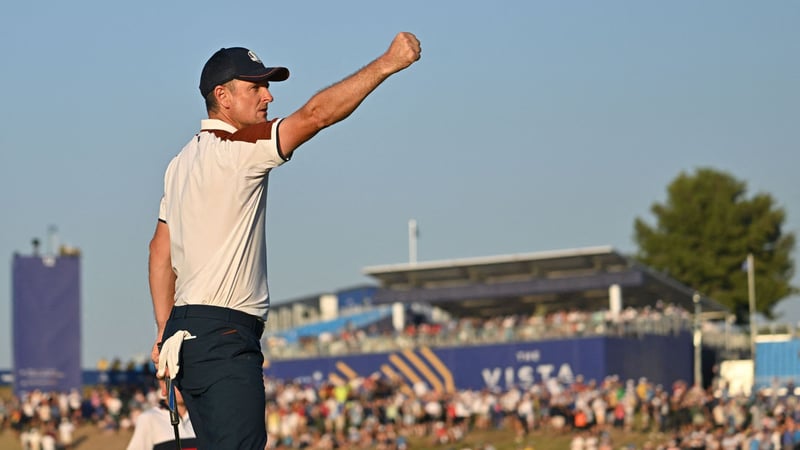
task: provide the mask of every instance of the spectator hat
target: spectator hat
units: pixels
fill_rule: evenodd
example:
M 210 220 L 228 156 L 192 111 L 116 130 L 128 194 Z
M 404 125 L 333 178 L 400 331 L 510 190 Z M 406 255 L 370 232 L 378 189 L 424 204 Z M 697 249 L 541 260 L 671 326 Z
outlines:
M 217 86 L 235 79 L 254 82 L 267 81 L 283 81 L 289 78 L 289 70 L 285 67 L 266 67 L 258 56 L 251 50 L 241 47 L 232 47 L 230 48 L 223 48 L 213 54 L 203 67 L 199 87 L 201 95 L 205 98 Z

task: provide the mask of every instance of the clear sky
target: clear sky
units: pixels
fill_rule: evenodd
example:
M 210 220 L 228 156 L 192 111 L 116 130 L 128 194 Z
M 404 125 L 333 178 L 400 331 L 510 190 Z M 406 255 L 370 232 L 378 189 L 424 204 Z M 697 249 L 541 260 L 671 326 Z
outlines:
M 267 225 L 270 283 L 274 302 L 370 282 L 360 271 L 367 266 L 408 261 L 407 221 L 415 217 L 420 227 L 418 258 L 423 261 L 608 245 L 626 253 L 634 250 L 633 223 L 637 216 L 652 222 L 649 205 L 665 199 L 665 187 L 681 172 L 704 166 L 723 170 L 746 182 L 751 193 L 768 191 L 788 213 L 787 232 L 800 230 L 800 56 L 800 1 L 481 1 L 409 0 L 401 2 L 355 1 L 142 1 L 11 2 L 0 16 L 0 85 L 3 89 L 0 123 L 0 352 L 0 368 L 11 368 L 11 259 L 14 252 L 30 253 L 32 237 L 46 241 L 48 226 L 57 226 L 59 241 L 82 249 L 83 367 L 94 367 L 100 357 L 128 359 L 149 353 L 155 333 L 146 275 L 147 245 L 154 229 L 165 166 L 197 129 L 205 111 L 197 86 L 202 65 L 221 46 L 247 46 L 268 64 L 289 66 L 291 79 L 274 85 L 270 117 L 289 115 L 318 90 L 345 77 L 384 51 L 397 31 L 413 31 L 423 44 L 422 60 L 387 81 L 346 121 L 324 132 L 296 152 L 293 160 L 271 174 Z M 797 298 L 779 305 L 793 321 L 800 317 Z

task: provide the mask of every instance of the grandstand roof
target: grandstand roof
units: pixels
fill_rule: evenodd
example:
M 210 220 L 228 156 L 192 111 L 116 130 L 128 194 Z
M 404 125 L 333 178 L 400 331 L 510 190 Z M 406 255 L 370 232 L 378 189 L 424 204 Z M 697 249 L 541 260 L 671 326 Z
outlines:
M 608 309 L 609 287 L 614 284 L 621 286 L 623 307 L 654 305 L 659 301 L 676 304 L 692 312 L 694 290 L 669 277 L 639 263 L 608 246 L 595 247 L 506 255 L 365 267 L 362 272 L 380 281 L 381 285 L 373 300 L 374 304 L 401 302 L 427 302 L 459 316 L 489 316 L 531 312 L 537 309 L 548 311 L 575 308 L 586 310 Z M 726 311 L 725 307 L 706 297 L 701 297 L 702 311 Z

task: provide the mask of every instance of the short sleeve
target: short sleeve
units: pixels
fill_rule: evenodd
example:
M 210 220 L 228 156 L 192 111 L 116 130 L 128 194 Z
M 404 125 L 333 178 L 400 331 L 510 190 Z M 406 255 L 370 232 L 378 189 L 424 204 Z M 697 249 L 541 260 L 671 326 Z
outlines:
M 159 209 L 158 220 L 162 222 L 167 223 L 166 210 L 166 205 L 165 196 L 162 196 L 160 203 Z

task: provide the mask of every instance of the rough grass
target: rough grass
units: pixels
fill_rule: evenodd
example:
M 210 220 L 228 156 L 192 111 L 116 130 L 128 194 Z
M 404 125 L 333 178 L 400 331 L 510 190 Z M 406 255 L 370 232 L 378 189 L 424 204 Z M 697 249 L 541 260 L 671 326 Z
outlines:
M 437 445 L 431 442 L 431 437 L 414 438 L 410 439 L 410 450 L 442 450 L 479 449 L 483 444 L 490 443 L 494 445 L 497 450 L 569 450 L 572 433 L 558 433 L 551 431 L 537 430 L 522 438 L 517 438 L 514 432 L 510 430 L 495 430 L 477 431 L 473 430 L 460 442 Z M 75 432 L 76 443 L 72 450 L 124 450 L 131 435 L 131 431 L 123 431 L 112 433 L 104 431 L 90 425 L 83 425 Z M 632 443 L 636 448 L 641 448 L 643 443 L 649 440 L 653 442 L 663 442 L 665 437 L 636 432 L 628 433 L 613 429 L 611 433 L 614 450 L 626 448 Z M 21 446 L 15 434 L 7 428 L 0 433 L 0 449 L 7 450 L 21 450 Z

